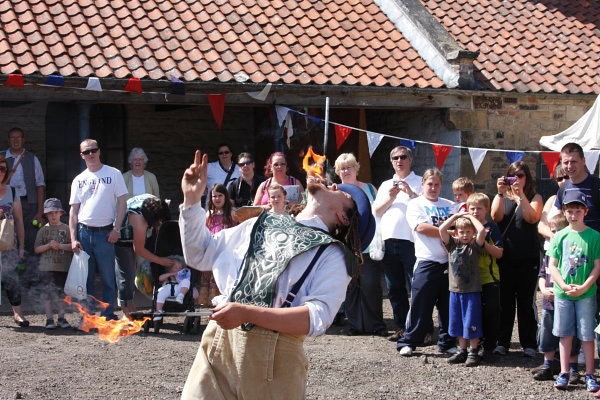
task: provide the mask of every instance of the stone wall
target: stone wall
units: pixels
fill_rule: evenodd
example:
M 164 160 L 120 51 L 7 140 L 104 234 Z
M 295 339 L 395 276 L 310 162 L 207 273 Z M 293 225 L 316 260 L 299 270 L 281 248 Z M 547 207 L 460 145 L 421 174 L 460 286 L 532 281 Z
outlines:
M 494 149 L 526 150 L 545 150 L 539 144 L 539 137 L 559 133 L 573 124 L 589 109 L 595 100 L 595 96 L 545 95 L 517 94 L 472 96 L 471 107 L 467 109 L 450 109 L 448 115 L 448 124 L 462 131 L 462 145 L 467 146 Z M 496 192 L 495 183 L 496 179 L 504 174 L 509 164 L 503 152 L 489 152 L 476 175 L 468 152 L 465 148 L 461 155 L 461 175 L 470 177 L 476 182 L 477 190 L 491 194 Z M 543 193 L 552 189 L 546 179 L 548 175 L 540 155 L 527 153 L 524 158 L 537 180 L 538 191 Z

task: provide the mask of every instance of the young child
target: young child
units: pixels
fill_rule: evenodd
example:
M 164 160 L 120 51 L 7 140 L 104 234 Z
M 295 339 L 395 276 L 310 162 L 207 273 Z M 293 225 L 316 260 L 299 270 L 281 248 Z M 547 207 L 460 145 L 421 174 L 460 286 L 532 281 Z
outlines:
M 468 212 L 476 218 L 486 228 L 486 238 L 484 244 L 484 251 L 481 252 L 479 260 L 479 267 L 482 290 L 482 307 L 483 331 L 484 335 L 482 347 L 483 349 L 483 357 L 489 360 L 494 349 L 497 343 L 497 333 L 500 327 L 500 306 L 499 269 L 496 261 L 501 258 L 503 254 L 503 247 L 502 236 L 497 225 L 493 222 L 487 222 L 486 217 L 490 209 L 490 200 L 488 196 L 482 193 L 473 193 L 468 198 L 466 203 L 468 208 Z
M 176 296 L 175 299 L 179 304 L 183 304 L 184 298 L 187 292 L 189 291 L 191 283 L 191 272 L 189 268 L 184 268 L 183 260 L 178 257 L 177 261 L 169 270 L 169 272 L 164 273 L 159 276 L 159 281 L 164 283 L 162 287 L 158 290 L 156 301 L 156 314 L 153 321 L 158 321 L 162 320 L 163 308 L 166 299 L 173 294 Z M 173 285 L 173 292 L 171 289 Z
M 57 325 L 62 328 L 69 328 L 70 324 L 65 319 L 64 287 L 71 261 L 72 255 L 70 240 L 69 227 L 60 220 L 64 212 L 61 201 L 55 198 L 49 198 L 44 203 L 44 214 L 48 221 L 37 233 L 34 249 L 36 254 L 41 254 L 39 265 L 40 277 L 45 290 L 42 294 L 47 319 L 45 329 L 55 329 Z M 58 308 L 58 319 L 56 325 L 53 318 L 53 304 Z
M 285 214 L 287 213 L 285 209 L 287 202 L 287 193 L 283 186 L 275 183 L 270 186 L 268 190 L 269 194 L 269 204 L 271 207 L 270 211 L 276 214 Z
M 569 361 L 573 338 L 575 334 L 580 339 L 584 354 L 586 371 L 585 382 L 588 392 L 597 392 L 600 388 L 594 374 L 594 332 L 596 309 L 596 281 L 600 275 L 600 233 L 585 225 L 584 218 L 588 211 L 586 195 L 578 190 L 565 191 L 563 199 L 563 211 L 570 226 L 558 232 L 552 239 L 547 254 L 549 258 L 549 268 L 554 284 L 554 314 L 553 335 L 559 337 L 559 346 L 561 370 L 554 383 L 554 388 L 565 389 L 569 384 Z
M 485 241 L 486 231 L 482 223 L 472 215 L 463 212 L 453 215 L 442 224 L 439 229 L 440 236 L 449 254 L 449 264 L 448 268 L 450 297 L 449 306 L 449 334 L 459 339 L 460 351 L 448 359 L 448 363 L 464 363 L 468 368 L 480 364 L 479 347 L 479 342 L 483 334 L 482 324 L 481 285 L 479 267 L 479 258 Z M 455 224 L 456 238 L 449 236 L 448 229 Z M 470 351 L 466 350 L 470 343 Z
M 452 186 L 453 196 L 455 204 L 452 211 L 453 215 L 463 211 L 467 211 L 467 207 L 466 202 L 468 198 L 474 191 L 474 184 L 469 178 L 465 177 L 460 177 L 454 181 L 453 180 Z
M 544 360 L 543 365 L 534 372 L 533 377 L 536 380 L 554 380 L 552 366 L 556 350 L 559 346 L 559 339 L 551 333 L 554 322 L 554 298 L 553 283 L 548 266 L 549 258 L 547 254 L 543 260 L 538 277 L 538 286 L 543 297 L 542 301 L 542 315 L 538 332 L 538 347 L 540 352 L 544 353 Z M 579 376 L 577 370 L 577 355 L 579 351 L 579 342 L 573 348 L 569 365 L 569 384 L 575 384 L 579 382 Z M 550 218 L 549 225 L 554 236 L 557 232 L 565 228 L 569 225 L 563 213 L 560 213 Z
M 206 224 L 210 232 L 214 235 L 222 230 L 236 225 L 232 212 L 232 206 L 228 191 L 223 184 L 217 184 L 212 187 L 208 200 Z M 216 284 L 212 271 L 202 271 L 201 278 L 198 303 L 202 305 L 211 305 L 211 299 L 219 295 L 219 291 Z

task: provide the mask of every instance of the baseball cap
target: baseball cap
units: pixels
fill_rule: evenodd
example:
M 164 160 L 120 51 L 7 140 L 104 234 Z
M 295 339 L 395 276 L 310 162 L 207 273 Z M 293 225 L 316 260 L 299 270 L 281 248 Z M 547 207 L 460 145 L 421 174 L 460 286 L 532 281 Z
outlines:
M 59 199 L 55 198 L 48 198 L 44 203 L 44 214 L 47 213 L 55 211 L 59 211 L 64 213 L 61 202 Z
M 563 201 L 562 200 L 563 205 L 565 205 L 573 203 L 580 203 L 586 207 L 587 208 L 589 208 L 589 203 L 588 205 L 587 196 L 581 191 L 576 189 L 574 190 L 567 190 L 564 192 Z

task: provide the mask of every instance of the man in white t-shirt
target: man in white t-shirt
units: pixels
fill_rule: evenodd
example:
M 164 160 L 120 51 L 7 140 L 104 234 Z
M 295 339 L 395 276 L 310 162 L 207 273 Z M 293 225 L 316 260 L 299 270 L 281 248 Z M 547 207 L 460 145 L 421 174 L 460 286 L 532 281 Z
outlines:
M 413 158 L 412 151 L 406 146 L 396 146 L 390 153 L 390 160 L 395 172 L 393 178 L 385 181 L 380 185 L 373 206 L 374 214 L 381 219 L 380 228 L 382 238 L 385 242 L 385 255 L 383 260 L 385 280 L 389 290 L 389 298 L 393 311 L 396 330 L 388 339 L 392 341 L 397 341 L 404 331 L 409 307 L 409 299 L 415 256 L 413 233 L 406 220 L 405 216 L 408 202 L 421 193 L 421 177 L 417 175 L 411 170 Z
M 92 139 L 86 139 L 80 145 L 81 157 L 85 161 L 87 169 L 74 178 L 71 188 L 69 224 L 72 248 L 76 254 L 82 249 L 89 255 L 87 289 L 88 295 L 94 295 L 95 273 L 97 269 L 101 277 L 103 289 L 102 300 L 110 305 L 100 314 L 109 319 L 116 319 L 114 312 L 114 300 L 116 296 L 115 259 L 115 252 L 114 243 L 118 240 L 120 235 L 119 231 L 125 214 L 128 191 L 120 171 L 112 167 L 102 164 L 100 160 L 100 150 L 96 141 Z M 93 305 L 88 303 L 88 308 L 93 312 Z

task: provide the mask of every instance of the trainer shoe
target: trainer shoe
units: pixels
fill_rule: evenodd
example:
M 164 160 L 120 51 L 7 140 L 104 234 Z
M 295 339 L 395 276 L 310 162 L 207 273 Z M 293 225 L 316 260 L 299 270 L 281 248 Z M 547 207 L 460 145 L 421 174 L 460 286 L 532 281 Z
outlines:
M 468 354 L 465 364 L 466 367 L 474 367 L 480 364 L 481 360 L 478 349 L 471 349 Z
M 555 381 L 554 386 L 556 389 L 565 389 L 568 387 L 569 383 L 568 384 L 569 374 L 567 373 L 560 373 L 557 377 Z
M 553 380 L 554 378 L 551 368 L 543 367 L 535 371 L 533 375 L 533 379 L 539 381 L 544 381 Z
M 56 327 L 56 326 L 53 319 L 47 319 L 46 321 L 45 328 L 51 330 L 55 329 Z
M 493 350 L 494 355 L 495 354 L 504 356 L 508 354 L 508 351 L 506 347 L 499 345 Z
M 407 357 L 412 356 L 413 352 L 413 351 L 412 347 L 408 346 L 403 346 L 399 351 L 400 355 Z
M 175 301 L 180 304 L 183 304 L 184 299 L 184 295 L 183 293 L 179 293 L 176 298 Z
M 71 325 L 67 322 L 65 318 L 64 317 L 62 318 L 58 318 L 58 326 L 63 329 L 66 329 L 71 327 Z
M 458 364 L 465 363 L 468 357 L 468 353 L 466 349 L 465 350 L 461 350 L 461 351 L 448 358 L 447 362 L 451 364 Z
M 600 386 L 597 382 L 595 375 L 591 374 L 592 375 L 586 375 L 585 378 L 585 382 L 587 391 L 590 392 L 594 393 L 599 391 L 600 390 Z
M 158 310 L 154 313 L 155 315 L 152 321 L 162 321 L 164 312 L 163 310 Z
M 523 354 L 525 357 L 529 357 L 531 358 L 536 356 L 537 355 L 537 351 L 535 349 L 531 348 L 524 348 L 523 350 Z

